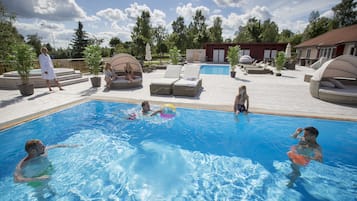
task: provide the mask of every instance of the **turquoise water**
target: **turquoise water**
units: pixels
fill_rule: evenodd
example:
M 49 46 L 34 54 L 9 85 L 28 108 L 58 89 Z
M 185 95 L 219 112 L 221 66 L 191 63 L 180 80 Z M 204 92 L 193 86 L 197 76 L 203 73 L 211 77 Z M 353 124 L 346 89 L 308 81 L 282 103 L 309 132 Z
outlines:
M 356 199 L 357 191 L 356 183 L 357 179 L 357 126 L 356 122 L 337 121 L 256 114 L 241 115 L 236 118 L 231 112 L 225 112 L 177 108 L 176 117 L 172 119 L 163 119 L 159 117 L 139 117 L 140 106 L 136 105 L 97 101 L 91 101 L 57 113 L 11 128 L 0 133 L 1 152 L 0 157 L 0 200 L 97 200 L 272 200 L 325 200 L 348 201 Z M 29 185 L 14 183 L 12 176 L 16 163 L 25 156 L 24 145 L 25 141 L 34 138 L 40 139 L 46 144 L 82 144 L 77 148 L 61 148 L 50 150 L 48 157 L 52 164 L 52 174 L 48 183 L 35 187 Z M 320 134 L 317 140 L 323 149 L 324 163 L 312 162 L 301 170 L 302 174 L 293 188 L 286 188 L 288 180 L 285 175 L 290 174 L 290 163 L 286 154 L 290 147 L 298 142 L 288 136 L 298 127 L 312 126 L 319 128 Z M 129 121 L 125 118 L 132 113 L 137 113 L 138 119 Z
M 208 74 L 225 75 L 229 75 L 229 66 L 227 65 L 201 65 L 200 69 L 200 73 L 203 74 Z

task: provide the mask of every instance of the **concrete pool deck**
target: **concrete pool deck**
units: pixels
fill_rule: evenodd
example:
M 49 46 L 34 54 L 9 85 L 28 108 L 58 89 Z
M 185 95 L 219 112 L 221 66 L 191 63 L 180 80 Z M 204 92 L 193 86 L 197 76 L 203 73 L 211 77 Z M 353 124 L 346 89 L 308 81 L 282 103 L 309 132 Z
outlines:
M 104 100 L 133 103 L 139 103 L 143 100 L 148 100 L 152 104 L 173 103 L 178 107 L 200 108 L 217 110 L 232 111 L 234 99 L 238 91 L 239 85 L 246 85 L 248 94 L 250 98 L 250 112 L 311 117 L 357 121 L 357 106 L 335 104 L 316 99 L 311 96 L 309 90 L 309 83 L 303 81 L 306 73 L 312 73 L 313 69 L 297 65 L 296 70 L 283 70 L 281 77 L 268 74 L 252 74 L 244 75 L 242 71 L 237 68 L 237 75 L 235 79 L 231 78 L 226 75 L 212 75 L 200 74 L 203 81 L 203 89 L 199 97 L 151 96 L 149 86 L 152 79 L 163 77 L 165 70 L 157 70 L 153 72 L 143 74 L 143 88 L 104 91 L 104 80 L 102 80 L 102 87 L 98 88 L 92 88 L 90 81 L 66 86 L 64 91 L 59 91 L 57 87 L 53 87 L 54 92 L 49 92 L 47 88 L 37 88 L 32 96 L 24 97 L 21 96 L 18 90 L 0 90 L 0 130 L 10 127 L 19 123 L 25 121 L 50 113 L 80 102 L 90 100 Z

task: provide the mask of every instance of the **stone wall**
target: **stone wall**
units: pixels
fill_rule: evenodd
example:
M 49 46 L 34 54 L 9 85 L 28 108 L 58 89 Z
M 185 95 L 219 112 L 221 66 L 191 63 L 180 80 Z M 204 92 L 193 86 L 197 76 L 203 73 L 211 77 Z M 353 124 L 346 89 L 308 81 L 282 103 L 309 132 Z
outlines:
M 196 62 L 205 62 L 206 60 L 206 50 L 204 49 L 187 49 L 186 52 L 186 58 L 187 62 L 191 63 Z

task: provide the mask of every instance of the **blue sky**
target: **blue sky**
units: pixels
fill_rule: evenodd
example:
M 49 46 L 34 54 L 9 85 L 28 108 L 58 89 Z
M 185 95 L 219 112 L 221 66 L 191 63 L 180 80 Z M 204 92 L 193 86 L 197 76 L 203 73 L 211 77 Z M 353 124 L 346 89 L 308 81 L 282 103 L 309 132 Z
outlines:
M 342 1 L 340 0 L 225 0 L 142 0 L 138 1 L 118 0 L 1 0 L 7 10 L 16 14 L 17 18 L 15 25 L 19 32 L 25 36 L 31 34 L 38 34 L 44 43 L 49 43 L 56 48 L 62 47 L 66 48 L 73 37 L 74 31 L 78 26 L 78 21 L 82 22 L 89 36 L 104 40 L 103 46 L 107 46 L 109 40 L 113 37 L 119 37 L 122 41 L 126 41 L 130 40 L 130 34 L 136 21 L 136 17 L 140 15 L 142 10 L 146 10 L 150 12 L 152 26 L 164 25 L 168 33 L 171 33 L 171 23 L 179 16 L 183 16 L 187 25 L 192 21 L 192 17 L 197 9 L 202 10 L 206 18 L 206 22 L 210 27 L 214 18 L 218 16 L 223 20 L 222 26 L 224 38 L 233 38 L 235 33 L 240 25 L 245 25 L 249 18 L 254 17 L 263 21 L 269 18 L 277 24 L 280 32 L 283 29 L 289 29 L 296 33 L 302 33 L 308 22 L 309 14 L 313 11 L 319 11 L 321 16 L 332 17 L 333 13 L 331 8 Z

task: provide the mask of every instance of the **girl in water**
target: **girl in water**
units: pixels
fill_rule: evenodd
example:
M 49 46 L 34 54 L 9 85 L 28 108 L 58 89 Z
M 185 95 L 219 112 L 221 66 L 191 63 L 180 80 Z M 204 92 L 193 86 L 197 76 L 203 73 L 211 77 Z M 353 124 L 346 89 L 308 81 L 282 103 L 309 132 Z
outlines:
M 248 113 L 249 105 L 249 95 L 248 97 L 246 87 L 247 86 L 243 85 L 239 87 L 239 92 L 235 99 L 234 106 L 234 113 L 236 114 L 240 114 L 238 113 L 243 112 Z

